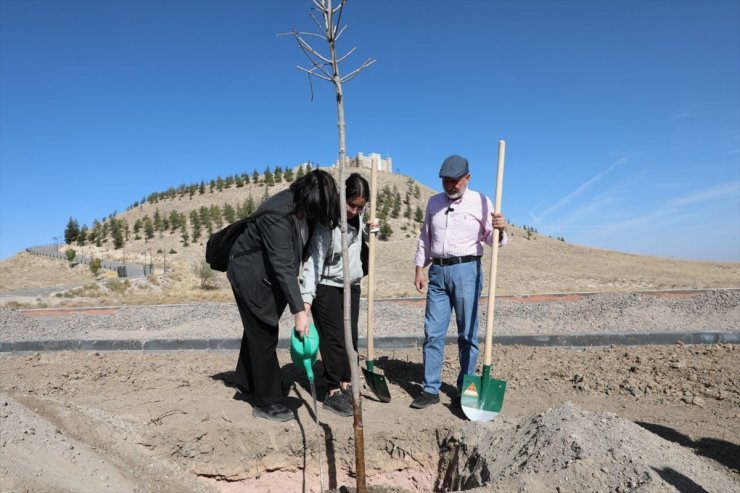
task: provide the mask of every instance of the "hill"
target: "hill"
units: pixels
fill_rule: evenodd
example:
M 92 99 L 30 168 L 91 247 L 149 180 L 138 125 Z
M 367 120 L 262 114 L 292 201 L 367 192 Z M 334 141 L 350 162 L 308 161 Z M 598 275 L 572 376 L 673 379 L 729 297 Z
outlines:
M 6 290 L 84 282 L 89 279 L 88 288 L 59 296 L 43 303 L 66 300 L 78 303 L 103 302 L 126 303 L 163 303 L 189 301 L 230 301 L 232 296 L 224 274 L 217 273 L 204 290 L 195 272 L 203 258 L 208 228 L 203 218 L 213 216 L 214 209 L 220 212 L 221 222 L 211 219 L 211 230 L 218 230 L 224 223 L 224 210 L 229 206 L 242 213 L 250 201 L 256 206 L 262 201 L 266 193 L 273 194 L 289 186 L 284 182 L 267 187 L 252 182 L 239 187 L 212 188 L 207 185 L 194 193 L 152 194 L 149 199 L 103 222 L 99 227 L 106 230 L 107 236 L 99 245 L 69 245 L 80 255 L 141 264 L 154 263 L 155 275 L 144 281 L 119 281 L 112 272 L 102 274 L 103 283 L 93 284 L 94 278 L 83 265 L 68 269 L 69 279 L 58 268 L 50 269 L 48 262 L 58 262 L 22 254 L 0 263 L 0 289 Z M 740 264 L 690 261 L 635 255 L 575 245 L 516 227 L 509 227 L 510 244 L 500 250 L 497 294 L 636 291 L 641 290 L 740 287 Z M 419 296 L 413 286 L 413 263 L 419 228 L 416 213 L 435 191 L 404 175 L 379 172 L 378 187 L 387 210 L 386 220 L 393 230 L 389 238 L 378 242 L 377 296 Z M 115 222 L 128 226 L 128 238 L 121 248 L 115 248 L 111 230 Z M 194 241 L 193 216 L 201 217 L 201 235 Z M 172 217 L 186 218 L 187 227 L 173 227 Z M 392 217 L 394 197 L 398 201 L 398 217 Z M 484 265 L 488 269 L 490 255 L 486 251 Z M 360 172 L 369 179 L 369 170 L 351 169 Z M 146 221 L 151 223 L 149 239 L 146 233 Z M 188 230 L 187 242 L 183 239 L 182 229 Z M 336 177 L 337 169 L 324 168 Z

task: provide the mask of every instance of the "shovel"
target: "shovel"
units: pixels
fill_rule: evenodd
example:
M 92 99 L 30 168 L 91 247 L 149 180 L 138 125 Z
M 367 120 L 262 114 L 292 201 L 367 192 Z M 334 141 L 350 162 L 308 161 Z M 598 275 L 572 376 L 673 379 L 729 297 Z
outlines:
M 318 332 L 313 324 L 310 324 L 308 335 L 302 338 L 294 328 L 292 331 L 290 353 L 293 364 L 297 367 L 302 367 L 305 369 L 310 385 L 313 402 L 314 413 L 316 425 L 320 428 L 316 394 L 313 367 L 319 347 L 319 337 Z M 321 442 L 321 434 L 318 441 L 319 471 L 321 492 L 324 492 L 323 482 L 322 451 Z
M 497 270 L 498 246 L 501 232 L 495 228 L 491 254 L 491 265 L 489 277 L 489 285 L 485 342 L 485 357 L 481 376 L 465 375 L 463 381 L 463 392 L 461 396 L 461 406 L 466 416 L 472 421 L 489 421 L 495 418 L 501 410 L 506 386 L 506 381 L 494 379 L 490 377 L 492 344 L 492 333 L 494 317 L 495 295 L 495 285 Z M 500 212 L 503 179 L 505 148 L 505 141 L 499 141 L 498 165 L 494 209 L 496 213 Z
M 377 231 L 371 231 L 369 237 L 368 268 L 368 300 L 367 323 L 367 339 L 368 349 L 366 363 L 366 367 L 362 369 L 365 381 L 368 386 L 376 397 L 381 401 L 386 403 L 390 402 L 391 398 L 386 379 L 381 370 L 375 368 L 374 363 L 374 301 L 375 279 L 375 254 L 377 238 Z M 377 163 L 373 160 L 371 175 L 371 206 L 370 215 L 372 222 L 377 221 L 376 217 L 377 177 Z

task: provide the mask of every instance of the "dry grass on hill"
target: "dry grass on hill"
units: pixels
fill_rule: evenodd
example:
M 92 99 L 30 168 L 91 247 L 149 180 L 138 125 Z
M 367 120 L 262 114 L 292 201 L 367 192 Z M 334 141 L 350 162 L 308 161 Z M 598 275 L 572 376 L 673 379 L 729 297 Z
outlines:
M 500 251 L 497 294 L 516 294 L 570 292 L 605 292 L 661 289 L 740 288 L 740 264 L 690 261 L 635 255 L 578 246 L 536 234 L 530 238 L 521 228 L 509 227 L 511 243 Z M 192 268 L 203 260 L 207 232 L 200 240 L 185 247 L 178 232 L 156 233 L 153 239 L 128 240 L 124 249 L 114 250 L 109 239 L 103 246 L 72 246 L 79 255 L 143 264 L 146 260 L 154 263 L 156 275 L 144 280 L 126 282 L 112 279 L 112 272 L 103 273 L 98 280 L 100 288 L 58 294 L 37 303 L 94 304 L 101 303 L 175 303 L 197 301 L 231 301 L 232 294 L 224 275 L 217 273 L 207 289 L 201 289 L 199 280 Z M 418 234 L 418 222 L 400 217 L 388 220 L 394 231 L 389 241 L 378 241 L 376 293 L 378 297 L 419 296 L 413 285 L 413 262 Z M 23 253 L 0 263 L 0 290 L 57 286 L 77 283 L 82 285 L 96 280 L 85 266 L 69 268 L 66 262 L 37 257 Z M 264 186 L 252 184 L 244 187 L 180 198 L 142 205 L 118 215 L 132 227 L 136 220 L 145 216 L 153 217 L 157 209 L 163 216 L 174 210 L 186 214 L 203 206 L 230 204 L 235 207 L 251 195 L 258 204 L 264 194 Z M 403 175 L 379 173 L 379 190 L 386 186 L 397 188 L 402 198 L 416 182 Z M 434 191 L 418 183 L 420 198 L 411 197 L 411 210 L 424 205 Z M 270 188 L 271 195 L 288 186 L 285 182 Z M 486 251 L 483 263 L 487 273 L 491 255 Z M 359 170 L 369 178 L 370 170 Z

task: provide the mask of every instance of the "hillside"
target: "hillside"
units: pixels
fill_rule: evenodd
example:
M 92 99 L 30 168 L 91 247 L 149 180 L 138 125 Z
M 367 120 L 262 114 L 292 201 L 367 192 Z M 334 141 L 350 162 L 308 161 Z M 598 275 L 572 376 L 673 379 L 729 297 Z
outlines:
M 740 288 L 740 264 L 689 261 L 634 255 L 574 245 L 538 234 L 530 234 L 517 227 L 509 227 L 511 243 L 500 251 L 497 294 L 514 294 L 568 292 L 599 292 L 722 287 Z M 265 196 L 265 185 L 252 183 L 239 188 L 227 188 L 181 196 L 138 205 L 115 216 L 129 225 L 129 239 L 123 248 L 114 249 L 110 236 L 100 247 L 72 245 L 78 254 L 113 260 L 139 263 L 154 262 L 155 274 L 146 282 L 116 283 L 115 289 L 80 290 L 64 299 L 71 302 L 84 303 L 94 301 L 85 298 L 97 298 L 96 302 L 138 302 L 159 303 L 189 301 L 228 301 L 232 296 L 224 275 L 218 273 L 210 284 L 210 289 L 199 289 L 200 282 L 193 270 L 202 260 L 208 234 L 205 228 L 197 241 L 192 241 L 192 228 L 188 246 L 184 246 L 180 229 L 155 232 L 152 238 L 146 240 L 143 228 L 135 235 L 132 225 L 146 217 L 169 217 L 173 210 L 186 217 L 202 209 L 217 206 L 222 210 L 227 203 L 237 210 L 250 196 L 257 206 Z M 429 197 L 436 192 L 404 175 L 379 173 L 378 189 L 397 190 L 402 200 L 399 217 L 386 219 L 394 231 L 388 240 L 378 242 L 377 296 L 417 296 L 413 283 L 413 261 L 418 234 L 418 224 L 413 217 L 417 207 L 423 208 Z M 68 284 L 81 281 L 80 265 L 70 270 L 70 280 L 47 266 L 48 260 L 22 254 L 0 263 L 1 290 Z M 271 195 L 287 187 L 286 182 L 268 188 Z M 408 194 L 411 219 L 403 218 L 407 206 L 402 202 Z M 489 256 L 487 251 L 484 264 L 488 270 Z M 38 264 L 38 275 L 29 275 L 34 269 Z M 360 170 L 368 179 L 370 170 Z M 336 176 L 337 170 L 325 168 Z

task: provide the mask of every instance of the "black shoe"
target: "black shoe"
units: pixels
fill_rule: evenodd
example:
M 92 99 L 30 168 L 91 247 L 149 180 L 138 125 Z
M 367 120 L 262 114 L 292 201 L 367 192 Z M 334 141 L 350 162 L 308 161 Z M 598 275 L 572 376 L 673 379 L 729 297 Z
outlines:
M 265 407 L 254 407 L 252 413 L 253 416 L 263 418 L 274 421 L 283 422 L 294 419 L 294 414 L 292 411 L 282 404 L 273 404 Z
M 323 403 L 323 408 L 324 408 L 340 416 L 347 417 L 353 414 L 351 395 L 347 396 L 342 390 L 331 395 L 327 395 Z
M 411 407 L 417 409 L 423 409 L 433 404 L 436 404 L 440 402 L 439 395 L 426 392 L 427 391 L 422 391 L 413 401 L 410 406 Z

